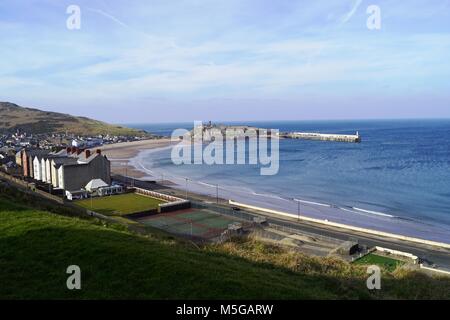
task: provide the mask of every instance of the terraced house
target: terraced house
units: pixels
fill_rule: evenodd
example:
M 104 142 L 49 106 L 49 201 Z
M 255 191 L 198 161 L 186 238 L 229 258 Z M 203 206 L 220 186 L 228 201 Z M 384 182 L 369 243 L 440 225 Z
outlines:
M 56 152 L 51 152 L 44 150 L 25 150 L 21 151 L 21 157 L 17 157 L 17 162 L 22 168 L 24 176 L 47 183 L 55 189 L 61 189 L 67 191 L 77 191 L 83 189 L 92 179 L 100 179 L 106 183 L 111 185 L 110 170 L 110 162 L 105 155 L 102 154 L 100 149 L 92 153 L 90 150 L 82 150 L 72 147 Z

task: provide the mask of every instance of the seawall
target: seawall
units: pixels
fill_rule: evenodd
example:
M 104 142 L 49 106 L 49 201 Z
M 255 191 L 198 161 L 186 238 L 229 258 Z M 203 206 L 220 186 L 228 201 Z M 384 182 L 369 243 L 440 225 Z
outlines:
M 315 140 L 328 141 L 333 141 L 344 142 L 357 143 L 361 142 L 361 138 L 358 132 L 354 135 L 331 134 L 314 133 L 304 132 L 293 132 L 291 133 L 280 133 L 280 137 L 284 138 L 295 139 Z
M 308 222 L 324 225 L 337 228 L 345 229 L 351 231 L 359 232 L 393 239 L 406 241 L 419 244 L 426 245 L 443 248 L 450 249 L 450 244 L 446 243 L 422 239 L 396 234 L 385 232 L 364 228 L 338 223 L 328 221 L 289 213 L 255 206 L 237 202 L 229 199 L 229 204 L 236 206 L 255 210 L 272 214 L 298 219 L 303 221 Z

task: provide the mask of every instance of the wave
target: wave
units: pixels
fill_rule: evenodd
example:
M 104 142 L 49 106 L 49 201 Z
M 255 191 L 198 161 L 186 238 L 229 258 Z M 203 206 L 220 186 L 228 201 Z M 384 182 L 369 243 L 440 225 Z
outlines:
M 316 202 L 303 200 L 297 199 L 294 200 L 302 203 L 314 205 L 326 207 L 332 207 L 332 205 L 323 203 Z
M 381 212 L 374 211 L 370 210 L 363 209 L 355 207 L 352 207 L 352 209 L 363 212 L 376 215 L 392 218 L 395 218 L 395 216 Z
M 193 181 L 199 184 L 204 185 L 208 187 L 215 188 L 218 186 L 216 185 L 207 183 L 200 181 Z
M 372 215 L 385 217 L 390 218 L 397 218 L 397 217 L 392 215 L 380 212 L 373 211 L 371 210 L 367 210 L 359 208 L 351 207 L 346 208 L 344 207 L 338 207 L 338 209 L 348 212 L 359 214 L 368 214 Z
M 257 196 L 263 197 L 276 199 L 286 201 L 291 201 L 291 200 L 284 198 L 280 196 L 274 194 L 270 194 L 258 193 L 254 191 L 252 191 L 251 194 Z

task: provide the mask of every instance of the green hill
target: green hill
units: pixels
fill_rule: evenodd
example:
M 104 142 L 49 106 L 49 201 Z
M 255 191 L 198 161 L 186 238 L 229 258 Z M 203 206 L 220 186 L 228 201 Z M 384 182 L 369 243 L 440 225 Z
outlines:
M 20 128 L 28 133 L 38 134 L 45 133 L 68 133 L 78 135 L 95 135 L 104 134 L 130 136 L 142 136 L 149 135 L 145 131 L 122 127 L 83 117 L 78 117 L 61 113 L 44 111 L 36 109 L 22 107 L 12 103 L 6 102 L 0 102 L 0 132 L 13 132 Z
M 200 247 L 162 235 L 139 236 L 115 225 L 107 225 L 97 220 L 65 216 L 37 209 L 41 202 L 35 200 L 30 206 L 16 204 L 29 202 L 28 196 L 20 195 L 7 198 L 3 191 L 0 200 L 0 299 L 198 299 L 268 299 L 407 298 L 448 298 L 450 281 L 430 278 L 410 272 L 385 275 L 382 280 L 382 290 L 370 293 L 365 286 L 365 267 L 353 266 L 340 260 L 312 258 L 261 243 L 243 240 L 222 245 L 208 245 Z M 66 290 L 66 267 L 74 264 L 80 266 L 82 274 L 82 290 Z M 50 210 L 58 212 L 64 209 L 49 206 Z

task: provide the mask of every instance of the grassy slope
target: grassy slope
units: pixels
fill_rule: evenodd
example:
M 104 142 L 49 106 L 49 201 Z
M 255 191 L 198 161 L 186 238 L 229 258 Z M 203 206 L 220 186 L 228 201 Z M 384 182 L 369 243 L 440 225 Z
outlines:
M 8 130 L 13 132 L 17 129 L 25 130 L 30 133 L 40 134 L 41 133 L 64 133 L 66 132 L 78 135 L 96 135 L 103 134 L 131 136 L 141 136 L 146 134 L 143 131 L 112 125 L 99 121 L 83 117 L 76 117 L 71 115 L 28 108 L 24 108 L 14 104 L 5 102 L 0 102 L 0 132 Z
M 96 221 L 62 216 L 18 205 L 0 196 L 0 298 L 116 298 L 120 299 L 135 298 L 275 298 L 322 298 L 331 299 L 338 298 L 423 297 L 446 297 L 450 283 L 415 275 L 403 275 L 398 279 L 390 277 L 382 282 L 383 291 L 369 294 L 365 285 L 364 268 L 354 266 L 335 260 L 319 260 L 287 252 L 255 242 L 229 243 L 223 246 L 209 246 L 200 249 L 168 238 L 138 236 L 110 226 L 105 226 Z M 78 264 L 82 270 L 82 291 L 68 291 L 65 286 L 67 265 Z
M 132 193 L 125 194 L 117 195 L 107 197 L 95 198 L 92 199 L 92 209 L 91 206 L 91 199 L 88 199 L 77 201 L 76 204 L 83 207 L 94 211 L 100 213 L 108 215 L 117 215 L 141 212 L 152 209 L 157 208 L 159 203 L 163 203 L 163 201 L 153 198 Z

